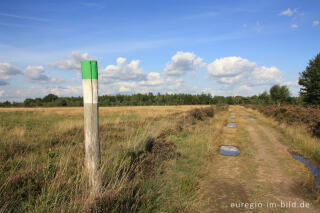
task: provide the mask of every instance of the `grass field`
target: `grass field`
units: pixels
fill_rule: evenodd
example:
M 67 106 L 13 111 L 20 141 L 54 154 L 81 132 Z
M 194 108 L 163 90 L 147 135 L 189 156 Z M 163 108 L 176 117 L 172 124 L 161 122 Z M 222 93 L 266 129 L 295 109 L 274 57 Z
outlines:
M 195 112 L 189 112 L 197 106 L 178 106 L 156 107 L 100 107 L 100 137 L 102 156 L 102 164 L 104 191 L 100 198 L 91 203 L 87 203 L 88 189 L 83 169 L 84 159 L 83 134 L 83 113 L 82 108 L 18 108 L 0 109 L 0 131 L 1 135 L 0 144 L 0 212 L 14 211 L 21 212 L 77 212 L 81 211 L 104 212 L 134 212 L 138 210 L 142 212 L 159 211 L 170 212 L 190 210 L 194 207 L 197 189 L 197 178 L 201 173 L 204 159 L 210 149 L 207 145 L 211 135 L 207 124 L 213 120 L 213 115 L 209 112 L 199 115 Z M 154 142 L 153 150 L 146 150 L 146 144 L 149 140 Z
M 283 200 L 309 201 L 312 205 L 313 210 L 320 210 L 317 203 L 318 195 L 313 186 L 314 180 L 310 173 L 302 164 L 291 157 L 290 151 L 297 152 L 310 159 L 315 159 L 320 150 L 319 139 L 312 137 L 307 130 L 298 126 L 283 124 L 265 116 L 257 111 L 238 106 L 223 107 L 201 106 L 148 106 L 144 107 L 100 107 L 100 138 L 102 157 L 103 193 L 93 201 L 88 199 L 89 192 L 84 167 L 83 122 L 83 108 L 0 108 L 0 206 L 0 212 L 227 212 L 252 211 L 248 209 L 230 209 L 230 202 L 252 202 L 256 201 L 275 202 Z M 222 144 L 238 146 L 242 153 L 237 157 L 227 157 L 218 154 L 217 150 Z M 237 129 L 226 128 L 230 115 L 236 115 Z M 291 212 L 291 209 L 277 209 L 273 212 Z M 250 116 L 258 119 L 250 122 Z M 265 209 L 261 212 L 270 212 L 270 209 Z

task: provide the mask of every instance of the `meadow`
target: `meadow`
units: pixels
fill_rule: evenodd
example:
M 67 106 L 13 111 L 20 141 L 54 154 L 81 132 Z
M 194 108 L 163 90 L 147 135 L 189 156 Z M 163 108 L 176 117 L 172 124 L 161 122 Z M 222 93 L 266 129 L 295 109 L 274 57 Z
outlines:
M 207 143 L 211 136 L 213 117 L 220 111 L 227 108 L 214 108 L 210 106 L 171 106 L 153 107 L 100 107 L 100 137 L 102 160 L 103 183 L 104 189 L 102 194 L 94 201 L 88 202 L 88 187 L 84 171 L 83 122 L 83 113 L 82 108 L 75 107 L 63 108 L 14 108 L 0 109 L 0 212 L 128 212 L 149 212 L 153 211 L 174 212 L 183 212 L 195 208 L 198 179 L 202 174 L 210 148 Z
M 230 209 L 230 202 L 251 202 L 255 201 L 274 202 L 293 199 L 312 203 L 313 210 L 318 210 L 319 190 L 315 185 L 309 170 L 291 156 L 290 152 L 297 153 L 319 164 L 320 143 L 318 138 L 311 135 L 309 128 L 298 123 L 290 123 L 275 119 L 251 108 L 240 106 L 193 106 L 149 106 L 99 107 L 99 124 L 102 162 L 103 192 L 93 200 L 89 199 L 89 190 L 84 165 L 83 109 L 79 107 L 25 108 L 0 108 L 0 212 L 238 212 L 240 209 Z M 242 152 L 238 157 L 221 156 L 218 152 L 219 146 L 224 144 L 237 146 Z M 231 115 L 235 116 L 236 129 L 227 127 Z

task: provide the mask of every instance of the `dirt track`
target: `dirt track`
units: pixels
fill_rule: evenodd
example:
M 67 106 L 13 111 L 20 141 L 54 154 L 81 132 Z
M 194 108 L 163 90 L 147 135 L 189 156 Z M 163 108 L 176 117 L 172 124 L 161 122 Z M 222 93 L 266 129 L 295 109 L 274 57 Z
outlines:
M 320 212 L 319 207 L 306 198 L 302 184 L 306 179 L 306 175 L 308 171 L 301 163 L 295 160 L 287 150 L 286 139 L 279 131 L 260 120 L 259 115 L 252 111 L 239 106 L 234 106 L 229 109 L 228 115 L 224 116 L 226 120 L 225 124 L 234 121 L 229 120 L 230 115 L 235 115 L 236 128 L 229 128 L 224 125 L 223 130 L 223 139 L 216 147 L 218 150 L 219 145 L 234 145 L 240 148 L 241 153 L 238 157 L 223 156 L 216 153 L 214 161 L 208 168 L 209 174 L 201 184 L 201 195 L 202 203 L 206 203 L 201 207 L 201 212 Z M 248 118 L 257 118 L 257 120 L 251 120 Z

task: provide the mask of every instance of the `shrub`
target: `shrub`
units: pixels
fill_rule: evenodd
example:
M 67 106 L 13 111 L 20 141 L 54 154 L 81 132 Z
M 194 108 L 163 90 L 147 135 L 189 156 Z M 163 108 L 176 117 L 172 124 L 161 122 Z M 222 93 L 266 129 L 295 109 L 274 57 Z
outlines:
M 291 106 L 269 106 L 259 107 L 258 110 L 265 115 L 274 117 L 276 120 L 287 123 L 288 124 L 301 124 L 306 125 L 310 132 L 314 135 L 318 137 L 320 137 L 320 107 L 318 106 L 310 106 L 304 107 L 289 105 Z

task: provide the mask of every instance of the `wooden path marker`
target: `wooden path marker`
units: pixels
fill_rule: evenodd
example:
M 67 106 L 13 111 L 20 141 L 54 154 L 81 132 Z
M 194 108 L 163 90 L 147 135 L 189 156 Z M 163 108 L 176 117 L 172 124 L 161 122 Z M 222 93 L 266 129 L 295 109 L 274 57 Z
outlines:
M 84 115 L 84 133 L 85 141 L 84 139 L 85 149 L 85 165 L 87 172 L 89 183 L 91 189 L 90 196 L 96 197 L 101 191 L 102 184 L 100 166 L 101 168 L 101 158 L 99 136 L 99 122 L 98 99 L 98 72 L 97 61 L 93 60 L 86 60 L 81 62 L 83 95 Z

